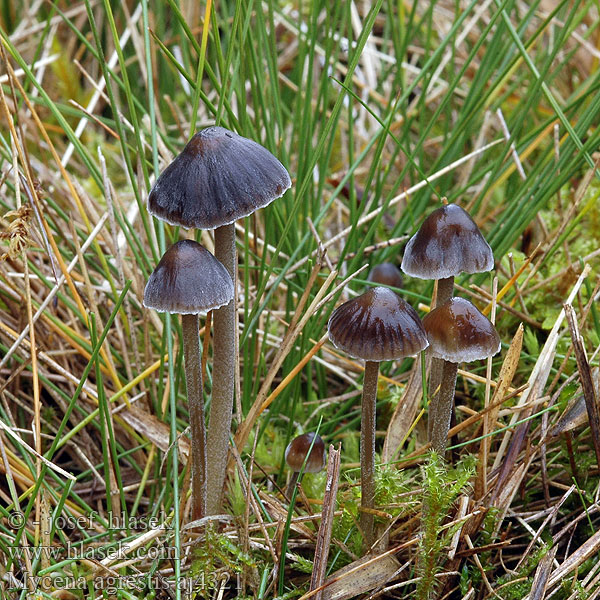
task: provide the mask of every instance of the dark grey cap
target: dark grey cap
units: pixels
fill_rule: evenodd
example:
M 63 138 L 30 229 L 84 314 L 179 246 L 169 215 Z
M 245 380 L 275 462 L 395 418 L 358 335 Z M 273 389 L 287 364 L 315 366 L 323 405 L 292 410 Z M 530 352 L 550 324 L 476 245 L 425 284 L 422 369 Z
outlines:
M 204 247 L 192 240 L 183 240 L 176 243 L 168 249 L 150 276 L 144 291 L 144 306 L 163 312 L 183 314 L 195 314 L 218 308 L 227 304 L 234 298 L 234 287 L 231 277 L 225 267 Z
M 417 354 L 428 346 L 427 338 L 419 317 L 416 311 L 393 291 L 383 287 L 374 287 L 363 294 L 340 305 L 331 315 L 328 325 L 329 338 L 336 347 L 354 357 L 376 362 L 400 358 Z
M 195 134 L 182 151 L 160 175 L 151 190 L 148 201 L 148 210 L 154 216 L 172 225 L 178 225 L 186 228 L 211 229 L 232 223 L 267 205 L 277 198 L 282 196 L 291 185 L 289 174 L 280 161 L 261 145 L 224 128 L 215 126 L 207 128 Z
M 401 268 L 407 275 L 423 279 L 440 279 L 456 276 L 462 272 L 473 273 L 489 271 L 493 268 L 494 262 L 492 250 L 475 223 L 465 210 L 454 204 L 447 204 L 433 211 L 424 221 L 420 229 L 407 243 L 402 261 Z
M 458 297 L 454 297 L 432 311 L 424 317 L 423 322 L 429 341 L 432 355 L 453 363 L 468 362 L 487 358 L 496 354 L 500 349 L 500 341 L 497 331 L 490 321 L 469 301 Z

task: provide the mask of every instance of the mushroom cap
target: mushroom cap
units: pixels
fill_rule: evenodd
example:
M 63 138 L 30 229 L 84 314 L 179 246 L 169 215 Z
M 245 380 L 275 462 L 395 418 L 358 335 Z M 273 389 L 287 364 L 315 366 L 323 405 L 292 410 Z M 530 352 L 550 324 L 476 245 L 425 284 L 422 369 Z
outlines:
M 214 309 L 227 304 L 234 298 L 234 286 L 231 277 L 226 269 L 211 253 L 198 243 L 192 240 L 183 240 L 174 244 L 167 250 L 150 276 L 145 288 L 143 302 L 144 306 L 163 312 L 183 314 L 195 314 Z
M 500 349 L 500 338 L 493 324 L 469 301 L 455 296 L 423 317 L 423 324 L 429 340 L 431 352 L 433 356 L 453 363 L 468 362 L 487 358 L 496 354 Z
M 401 267 L 408 276 L 424 279 L 440 279 L 456 276 L 462 272 L 475 273 L 488 271 L 493 268 L 494 262 L 492 250 L 473 220 L 465 210 L 454 204 L 447 204 L 433 211 L 424 221 L 421 227 L 406 245 Z
M 428 346 L 427 338 L 420 319 L 415 309 L 389 288 L 373 287 L 365 293 L 342 304 L 331 315 L 328 325 L 329 338 L 335 346 L 353 357 L 376 362 L 400 358 L 417 354 Z
M 384 262 L 373 267 L 370 271 L 368 277 L 368 281 L 397 288 L 402 288 L 403 280 L 400 270 L 392 263 Z
M 261 145 L 224 128 L 213 126 L 202 130 L 194 135 L 179 155 L 168 165 L 155 182 L 148 199 L 148 210 L 154 216 L 170 224 L 187 228 L 211 229 L 232 223 L 267 205 L 282 195 L 291 185 L 289 174 L 280 161 Z
M 325 446 L 321 437 L 312 431 L 295 437 L 288 445 L 285 452 L 285 458 L 286 462 L 292 471 L 299 472 L 312 443 L 313 445 L 305 467 L 305 472 L 314 473 L 320 472 L 323 468 L 325 464 L 326 456 Z

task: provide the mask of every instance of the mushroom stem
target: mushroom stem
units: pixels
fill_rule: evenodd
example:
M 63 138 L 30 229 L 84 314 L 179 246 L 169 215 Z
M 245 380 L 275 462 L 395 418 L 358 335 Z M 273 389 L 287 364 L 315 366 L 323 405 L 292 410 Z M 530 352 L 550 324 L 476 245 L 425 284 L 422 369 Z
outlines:
M 453 406 L 458 366 L 459 364 L 443 360 L 442 380 L 440 389 L 437 400 L 435 402 L 435 410 L 432 416 L 432 424 L 431 441 L 432 447 L 442 459 L 445 453 Z
M 450 299 L 453 295 L 454 279 L 454 275 L 449 277 L 440 279 L 437 282 L 437 286 L 436 307 L 440 306 Z
M 440 391 L 436 396 L 436 392 L 441 384 L 443 367 L 443 360 L 435 357 L 433 357 L 431 362 L 428 394 L 431 401 L 429 412 L 428 429 L 428 436 L 430 441 L 432 441 L 433 422 L 440 418 L 436 413 L 439 405 L 438 401 Z M 437 280 L 437 293 L 435 305 L 431 308 L 439 307 L 452 297 L 454 284 L 454 276 Z
M 299 471 L 293 471 L 285 492 L 285 495 L 288 501 L 292 501 L 291 500 L 293 494 L 293 491 L 296 486 L 298 482 L 299 476 Z
M 379 368 L 379 362 L 366 360 L 363 386 L 362 403 L 360 456 L 361 468 L 361 505 L 360 526 L 363 532 L 365 545 L 370 548 L 374 542 L 374 515 L 372 511 L 374 507 L 375 487 L 375 447 L 377 387 Z
M 237 342 L 235 315 L 237 288 L 237 280 L 235 234 L 235 224 L 229 224 L 215 229 L 215 256 L 225 267 L 231 276 L 234 284 L 234 297 L 233 301 L 215 311 L 213 316 L 214 326 L 213 366 L 212 371 L 212 394 L 207 441 L 208 446 L 211 450 L 211 460 L 208 464 L 207 515 L 219 514 L 221 506 L 221 500 L 227 465 L 227 459 L 233 407 Z
M 196 520 L 206 516 L 207 488 L 206 474 L 207 465 L 203 391 L 200 356 L 199 327 L 199 321 L 198 314 L 182 314 L 183 349 L 184 353 L 187 391 L 191 431 L 191 449 L 190 453 L 192 488 L 192 519 Z

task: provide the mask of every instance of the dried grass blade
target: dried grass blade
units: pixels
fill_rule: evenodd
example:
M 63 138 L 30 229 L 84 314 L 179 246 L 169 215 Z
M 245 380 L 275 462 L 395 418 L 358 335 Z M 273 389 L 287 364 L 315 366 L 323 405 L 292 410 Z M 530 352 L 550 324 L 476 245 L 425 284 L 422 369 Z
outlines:
M 289 384 L 306 365 L 311 358 L 320 350 L 328 338 L 327 334 L 324 334 L 305 355 L 301 360 L 264 401 L 257 416 L 261 414 Z
M 551 575 L 548 582 L 547 587 L 551 588 L 558 584 L 572 571 L 576 569 L 600 550 L 600 531 L 598 531 L 584 543 L 563 562 Z M 523 600 L 533 600 L 530 595 Z
M 313 567 L 313 571 L 310 584 L 310 591 L 315 590 L 321 587 L 325 579 L 328 557 L 331 540 L 335 507 L 339 482 L 341 455 L 341 444 L 339 444 L 337 450 L 330 444 L 327 471 L 327 478 L 322 508 L 322 518 L 317 535 L 317 540 L 315 550 L 315 557 Z M 323 591 L 319 591 L 315 596 L 315 600 L 321 600 Z
M 563 308 L 558 316 L 545 344 L 532 371 L 528 381 L 529 385 L 520 398 L 517 406 L 522 406 L 528 402 L 530 396 L 535 398 L 540 395 L 548 377 L 559 338 L 559 331 L 566 315 Z M 586 264 L 581 274 L 572 289 L 567 300 L 569 304 L 573 301 L 591 269 L 590 265 Z M 508 430 L 505 435 L 495 460 L 494 469 L 498 468 L 503 460 L 512 432 Z M 506 478 L 512 467 L 509 460 L 505 460 L 496 485 L 499 486 L 501 481 Z M 518 420 L 520 414 L 516 413 L 511 419 L 511 426 Z M 529 427 L 529 420 L 520 427 L 525 433 Z M 522 414 L 521 419 L 530 415 Z M 524 433 L 519 437 L 524 438 Z
M 7 45 L 7 41 L 2 37 L 2 55 L 4 63 L 28 109 L 36 124 L 38 130 L 44 139 L 67 186 L 75 205 L 89 233 L 93 229 L 70 176 L 62 165 L 54 146 L 43 123 L 19 81 L 14 76 L 14 71 L 6 57 L 4 49 Z M 89 322 L 86 309 L 75 287 L 58 248 L 49 226 L 45 219 L 41 220 L 45 231 L 45 235 L 51 246 L 52 250 L 79 310 L 85 324 L 89 329 Z M 106 349 L 102 347 L 99 352 L 106 363 L 111 379 L 118 390 L 122 386 L 118 374 L 112 367 Z M 39 203 L 31 178 L 31 174 L 27 171 L 33 201 Z M 97 246 L 97 242 L 93 240 L 94 245 Z
M 502 365 L 498 378 L 498 384 L 490 402 L 490 409 L 484 418 L 484 433 L 491 433 L 499 411 L 502 404 L 497 401 L 504 398 L 512 381 L 519 363 L 522 346 L 524 329 L 522 324 L 520 324 L 508 350 Z M 484 437 L 480 445 L 478 469 L 476 488 L 480 496 L 484 493 L 486 485 L 485 485 L 487 465 L 484 460 L 489 454 L 491 443 L 491 437 Z
M 76 479 L 74 476 L 53 463 L 40 454 L 15 433 L 13 432 L 11 428 L 7 426 L 0 420 L 0 429 L 2 429 L 22 447 L 28 450 L 33 455 L 51 469 L 62 475 L 66 478 L 75 481 Z
M 542 523 L 529 543 L 522 555 L 515 569 L 516 570 L 528 559 L 531 551 L 541 536 L 544 530 L 549 523 L 555 520 L 561 507 L 576 489 L 576 485 L 572 485 L 562 497 L 559 501 L 554 504 L 551 510 Z M 555 545 L 556 549 L 559 546 Z
M 161 421 L 156 417 L 132 405 L 131 407 L 120 412 L 120 417 L 137 432 L 150 441 L 162 451 L 167 452 L 170 446 L 170 429 L 168 425 Z M 190 443 L 186 437 L 181 436 L 178 441 L 178 448 L 186 461 L 189 455 Z
M 346 600 L 359 596 L 383 585 L 391 579 L 399 569 L 400 563 L 393 555 L 402 548 L 417 544 L 417 538 L 412 539 L 398 547 L 393 548 L 377 556 L 367 555 L 347 565 L 330 576 L 321 587 L 302 596 L 299 600 L 307 600 L 314 597 L 319 591 L 323 591 L 322 599 L 327 600 Z
M 582 393 L 571 400 L 562 414 L 556 423 L 549 431 L 547 437 L 551 439 L 558 437 L 562 434 L 573 430 L 585 424 L 588 419 L 585 401 Z M 599 397 L 600 383 L 600 370 L 596 366 L 592 371 L 592 377 L 597 398 Z
M 578 369 L 591 431 L 593 444 L 596 456 L 598 466 L 600 467 L 600 414 L 596 400 L 596 396 L 589 364 L 586 356 L 582 338 L 578 330 L 577 321 L 573 307 L 569 304 L 565 304 L 564 308 L 572 341 Z

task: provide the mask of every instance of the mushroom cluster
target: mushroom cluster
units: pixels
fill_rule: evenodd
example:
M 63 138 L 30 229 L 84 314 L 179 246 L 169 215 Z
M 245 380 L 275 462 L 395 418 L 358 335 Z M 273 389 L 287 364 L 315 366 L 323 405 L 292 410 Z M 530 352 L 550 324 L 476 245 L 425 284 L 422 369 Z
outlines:
M 215 256 L 194 240 L 181 240 L 168 249 L 149 278 L 144 294 L 145 307 L 182 314 L 182 332 L 191 429 L 192 518 L 219 513 L 226 470 L 236 372 L 237 336 L 235 292 L 237 284 L 237 265 L 234 223 L 283 195 L 292 183 L 284 166 L 264 147 L 221 127 L 210 127 L 195 134 L 183 150 L 159 176 L 148 198 L 148 212 L 172 225 L 200 229 L 214 229 Z M 367 547 L 374 544 L 375 458 L 375 434 L 377 387 L 380 363 L 419 354 L 429 346 L 432 356 L 438 361 L 431 374 L 429 390 L 439 391 L 433 400 L 430 413 L 430 438 L 433 448 L 443 456 L 446 447 L 452 409 L 458 363 L 482 359 L 499 352 L 500 340 L 492 324 L 467 300 L 453 297 L 454 278 L 457 274 L 482 272 L 493 268 L 492 251 L 467 212 L 450 203 L 432 212 L 407 244 L 401 267 L 407 275 L 437 281 L 437 302 L 422 323 L 415 309 L 392 290 L 402 288 L 402 276 L 394 264 L 384 263 L 371 270 L 369 281 L 378 285 L 334 309 L 328 323 L 328 335 L 334 346 L 365 363 L 362 397 L 360 451 L 361 473 L 361 504 L 360 525 Z M 287 447 L 285 459 L 294 473 L 287 494 L 296 486 L 299 471 L 320 471 L 325 461 L 324 443 L 318 435 L 310 433 L 296 437 Z M 205 427 L 198 314 L 215 309 L 211 411 L 207 433 Z
M 406 246 L 401 268 L 408 275 L 423 279 L 435 279 L 437 284 L 437 295 L 435 305 L 423 321 L 431 349 L 432 359 L 429 386 L 430 398 L 429 437 L 433 448 L 442 456 L 445 452 L 452 411 L 458 363 L 484 359 L 497 353 L 500 348 L 499 337 L 493 325 L 474 305 L 465 299 L 453 297 L 454 277 L 462 273 L 477 273 L 491 270 L 494 264 L 493 253 L 474 221 L 465 210 L 455 204 L 446 204 L 432 212 Z
M 194 515 L 214 515 L 219 513 L 226 469 L 236 374 L 235 370 L 238 341 L 237 334 L 235 292 L 237 285 L 237 264 L 235 240 L 235 221 L 251 214 L 284 194 L 291 185 L 289 174 L 280 161 L 261 145 L 224 128 L 213 126 L 196 133 L 181 152 L 158 177 L 149 195 L 148 210 L 152 215 L 172 225 L 200 229 L 214 229 L 215 253 L 214 261 L 220 261 L 222 271 L 228 274 L 232 297 L 220 304 L 214 315 L 214 336 L 211 409 L 206 443 L 197 439 L 194 443 L 194 436 L 204 436 L 204 415 L 196 412 L 192 416 L 192 447 L 209 446 L 211 453 L 210 460 L 203 459 L 206 484 L 192 483 L 193 498 L 199 494 L 205 494 L 206 500 L 193 499 Z M 195 262 L 190 260 L 184 264 L 190 282 L 186 289 L 191 293 L 201 294 L 208 283 L 202 277 Z M 202 399 L 199 364 L 186 366 L 186 377 L 191 370 L 200 383 L 199 391 L 195 395 Z M 195 326 L 195 344 L 198 344 L 198 323 L 183 325 L 188 332 Z M 148 295 L 157 283 L 148 281 Z M 193 473 L 202 469 L 199 465 L 191 469 Z M 199 460 L 192 450 L 192 461 Z M 188 381 L 188 389 L 196 384 Z M 178 280 L 182 290 L 184 285 Z

